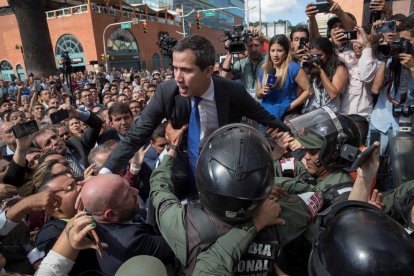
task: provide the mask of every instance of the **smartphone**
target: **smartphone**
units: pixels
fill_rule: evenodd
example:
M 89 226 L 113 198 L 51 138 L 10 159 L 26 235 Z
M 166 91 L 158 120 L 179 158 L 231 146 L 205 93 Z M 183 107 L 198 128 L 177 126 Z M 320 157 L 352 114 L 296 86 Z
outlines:
M 39 80 L 34 80 L 34 83 L 36 91 L 39 92 L 41 91 L 41 81 Z
M 15 137 L 15 138 L 19 138 L 27 136 L 38 131 L 39 129 L 37 122 L 35 120 L 31 120 L 14 126 L 12 127 L 12 131 Z
M 355 31 L 345 31 L 347 32 L 343 32 L 344 36 L 346 39 L 347 40 L 352 40 L 357 39 L 357 32 Z
M 300 37 L 299 44 L 299 49 L 303 49 L 309 42 L 309 38 L 307 37 Z
M 355 171 L 369 159 L 374 151 L 376 147 L 374 144 L 373 144 L 358 154 L 356 158 L 353 163 L 349 169 L 349 171 Z
M 316 6 L 319 13 L 324 13 L 329 12 L 330 8 L 331 8 L 331 4 L 328 2 L 319 2 L 314 4 Z
M 66 119 L 69 118 L 69 114 L 67 110 L 64 110 L 62 109 L 50 114 L 50 118 L 52 123 L 55 124 L 57 124 Z
M 381 33 L 396 33 L 396 21 L 394 20 L 392 21 L 385 21 L 382 25 L 377 28 L 376 27 L 376 32 Z

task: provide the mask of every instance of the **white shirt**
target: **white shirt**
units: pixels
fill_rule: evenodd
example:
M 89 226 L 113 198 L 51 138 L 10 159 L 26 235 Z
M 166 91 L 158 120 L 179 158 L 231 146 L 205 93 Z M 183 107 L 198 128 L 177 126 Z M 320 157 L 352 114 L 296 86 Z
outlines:
M 199 104 L 200 124 L 201 128 L 200 137 L 200 147 L 204 145 L 205 141 L 209 136 L 212 133 L 219 128 L 217 109 L 216 104 L 214 90 L 214 83 L 211 79 L 209 88 L 207 90 L 204 94 L 200 96 L 202 99 Z M 192 96 L 191 101 L 192 108 L 194 104 L 194 99 Z

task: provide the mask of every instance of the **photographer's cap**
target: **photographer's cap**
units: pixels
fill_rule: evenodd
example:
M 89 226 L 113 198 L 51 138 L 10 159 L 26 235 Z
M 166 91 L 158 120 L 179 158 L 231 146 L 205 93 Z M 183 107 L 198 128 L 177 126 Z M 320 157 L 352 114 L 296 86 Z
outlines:
M 327 29 L 330 30 L 331 30 L 334 25 L 338 22 L 342 22 L 341 21 L 337 16 L 334 16 L 330 18 L 327 23 Z M 356 24 L 357 22 L 357 21 L 355 17 L 355 16 L 348 12 L 345 13 L 351 18 L 352 22 L 353 20 Z

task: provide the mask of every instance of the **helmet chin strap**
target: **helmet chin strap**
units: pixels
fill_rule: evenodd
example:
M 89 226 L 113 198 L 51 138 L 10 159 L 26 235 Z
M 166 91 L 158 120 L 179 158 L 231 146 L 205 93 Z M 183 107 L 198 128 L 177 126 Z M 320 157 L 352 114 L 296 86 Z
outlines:
M 338 132 L 337 139 L 339 143 L 345 143 L 348 138 L 347 134 L 345 133 L 344 132 L 341 124 L 338 118 L 334 112 L 328 107 L 326 106 L 321 107 L 326 111 L 332 120 Z

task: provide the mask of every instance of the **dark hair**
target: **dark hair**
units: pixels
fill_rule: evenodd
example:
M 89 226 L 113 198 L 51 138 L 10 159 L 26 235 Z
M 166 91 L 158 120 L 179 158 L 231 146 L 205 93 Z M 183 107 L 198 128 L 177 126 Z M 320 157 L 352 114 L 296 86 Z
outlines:
M 404 20 L 408 19 L 407 16 L 404 15 L 400 13 L 399 14 L 395 14 L 391 16 L 388 20 L 391 21 L 393 20 L 398 21 L 402 23 Z
M 112 121 L 112 117 L 113 115 L 124 114 L 130 114 L 132 118 L 133 116 L 131 109 L 130 109 L 128 104 L 119 102 L 114 102 L 116 103 L 112 104 L 108 111 L 108 117 L 110 121 Z
M 400 26 L 399 24 L 398 30 L 399 32 L 406 31 L 410 32 L 410 36 L 413 37 L 414 37 L 414 18 L 407 18 L 403 20 L 402 19 Z
M 151 136 L 151 140 L 154 141 L 158 138 L 165 138 L 166 132 L 166 127 L 164 123 L 161 123 L 153 132 Z
M 215 62 L 215 49 L 211 42 L 206 38 L 199 35 L 191 35 L 186 37 L 177 43 L 173 48 L 173 52 L 182 52 L 188 49 L 193 51 L 195 55 L 196 59 L 196 65 L 202 70 L 206 69 L 209 66 L 214 66 Z
M 344 66 L 344 63 L 340 60 L 335 52 L 335 50 L 334 46 L 330 40 L 328 38 L 324 37 L 319 37 L 314 40 L 310 45 L 310 49 L 317 49 L 323 52 L 324 52 L 327 57 L 327 61 L 321 66 L 327 75 L 330 80 L 332 80 L 338 66 Z M 311 76 L 316 80 L 316 83 L 320 88 L 322 85 L 319 75 L 315 76 Z
M 293 28 L 290 34 L 290 40 L 293 41 L 293 37 L 294 33 L 299 32 L 304 32 L 308 35 L 306 36 L 309 37 L 309 31 L 307 27 L 305 26 L 297 26 Z
M 10 118 L 12 114 L 18 112 L 21 116 L 22 112 L 24 114 L 22 111 L 18 110 L 12 110 L 10 111 L 5 113 L 4 117 L 5 121 L 10 122 Z

